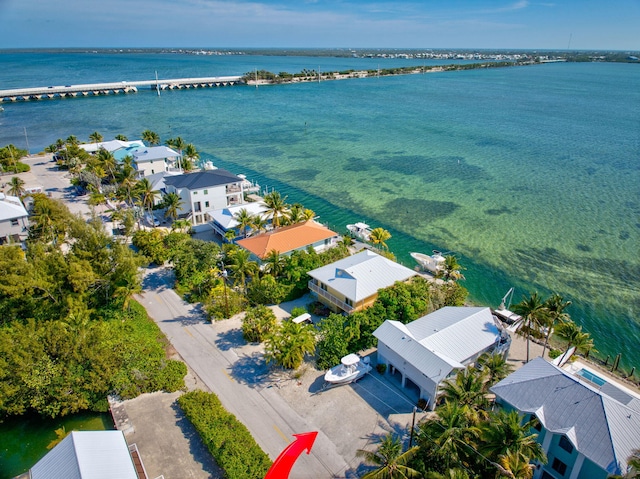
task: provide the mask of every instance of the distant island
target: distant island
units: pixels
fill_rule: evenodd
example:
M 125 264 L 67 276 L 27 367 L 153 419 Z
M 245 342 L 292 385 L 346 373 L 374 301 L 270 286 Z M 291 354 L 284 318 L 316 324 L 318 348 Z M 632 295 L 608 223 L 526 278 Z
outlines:
M 247 55 L 280 56 L 343 57 L 359 58 L 396 59 L 401 58 L 421 60 L 440 60 L 517 61 L 523 57 L 572 62 L 613 62 L 640 63 L 640 51 L 554 50 L 467 49 L 371 48 L 267 48 L 247 48 L 239 49 L 217 48 L 42 48 L 40 49 L 2 49 L 0 53 L 85 53 L 118 54 L 154 53 L 162 54 L 211 55 Z

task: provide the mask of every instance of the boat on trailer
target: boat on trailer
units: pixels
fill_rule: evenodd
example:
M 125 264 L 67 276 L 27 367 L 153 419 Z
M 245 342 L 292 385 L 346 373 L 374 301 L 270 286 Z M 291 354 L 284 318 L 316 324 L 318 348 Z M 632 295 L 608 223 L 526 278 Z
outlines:
M 372 231 L 369 225 L 363 222 L 358 222 L 354 224 L 348 224 L 347 229 L 351 234 L 353 236 L 364 241 L 370 241 L 370 236 Z
M 411 252 L 410 255 L 422 268 L 434 274 L 435 274 L 444 269 L 445 258 L 441 252 L 437 250 L 433 250 L 433 255 L 428 255 L 423 253 L 415 252 Z
M 372 370 L 368 358 L 361 359 L 359 355 L 351 353 L 345 356 L 341 360 L 341 364 L 333 367 L 328 371 L 326 373 L 324 378 L 326 382 L 332 385 L 339 385 L 348 384 L 356 381 Z

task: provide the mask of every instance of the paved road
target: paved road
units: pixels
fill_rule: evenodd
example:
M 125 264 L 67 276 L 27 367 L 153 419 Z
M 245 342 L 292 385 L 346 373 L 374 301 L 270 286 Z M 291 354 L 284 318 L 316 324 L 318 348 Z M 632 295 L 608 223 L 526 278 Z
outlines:
M 187 304 L 171 289 L 172 279 L 171 272 L 166 269 L 151 269 L 146 271 L 143 284 L 145 292 L 137 297 L 181 356 L 209 388 L 216 393 L 225 407 L 245 424 L 262 449 L 274 460 L 290 442 L 293 434 L 319 430 L 316 426 L 303 418 L 292 409 L 272 387 L 256 388 L 244 381 L 238 382 L 235 378 L 238 371 L 234 367 L 239 358 L 232 347 L 218 347 L 219 340 L 213 327 L 206 322 L 197 307 Z M 310 455 L 303 454 L 294 467 L 291 478 L 317 478 L 344 477 L 349 467 L 331 440 L 320 431 Z

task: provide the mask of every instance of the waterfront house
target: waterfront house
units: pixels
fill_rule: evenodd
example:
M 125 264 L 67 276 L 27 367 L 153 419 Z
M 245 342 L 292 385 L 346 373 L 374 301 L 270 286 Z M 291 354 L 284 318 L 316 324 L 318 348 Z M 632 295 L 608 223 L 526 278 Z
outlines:
M 532 420 L 532 432 L 538 434 L 538 441 L 546 453 L 548 460 L 547 465 L 537 464 L 534 479 L 604 479 L 613 474 L 625 474 L 627 470 L 627 461 L 633 450 L 640 447 L 640 396 L 607 378 L 600 376 L 586 366 L 578 368 L 575 375 L 542 359 L 537 357 L 489 389 L 496 395 L 496 403 L 508 411 L 515 410 L 524 416 L 524 420 Z
M 398 281 L 403 282 L 416 275 L 416 272 L 369 250 L 365 250 L 359 253 L 322 267 L 308 272 L 311 279 L 308 284 L 310 290 L 317 296 L 318 300 L 335 312 L 343 312 L 350 313 L 361 310 L 372 305 L 377 298 L 379 290 L 391 286 Z
M 252 255 L 252 259 L 260 262 L 266 258 L 271 251 L 275 251 L 284 256 L 290 255 L 294 251 L 301 250 L 305 250 L 310 247 L 316 251 L 320 252 L 337 244 L 339 235 L 331 230 L 312 220 L 295 224 L 280 228 L 261 234 L 239 240 L 236 243 L 241 247 L 249 251 Z
M 124 141 L 115 139 L 109 141 L 93 143 L 80 144 L 79 147 L 80 148 L 91 154 L 95 154 L 102 149 L 107 151 L 111 153 L 115 153 L 117 151 L 129 148 L 138 148 L 145 147 L 144 143 L 140 140 L 128 141 Z
M 166 176 L 164 180 L 166 193 L 174 192 L 180 196 L 182 203 L 179 215 L 188 218 L 194 227 L 208 224 L 212 219 L 208 212 L 213 210 L 217 210 L 244 203 L 243 179 L 223 169 L 216 169 L 184 174 L 180 174 L 173 176 Z
M 153 174 L 161 172 L 182 172 L 180 164 L 181 157 L 179 153 L 166 146 L 154 146 L 136 149 L 131 154 L 137 173 L 140 178 Z
M 392 375 L 399 375 L 402 387 L 413 389 L 419 396 L 427 401 L 430 409 L 435 407 L 439 393 L 440 384 L 456 375 L 459 370 L 475 363 L 478 357 L 485 352 L 507 355 L 512 340 L 509 335 L 501 326 L 488 307 L 459 307 L 447 306 L 407 324 L 394 320 L 387 320 L 372 333 L 378 339 L 377 358 L 378 364 L 386 364 L 388 373 Z
M 28 213 L 20 198 L 0 193 L 0 244 L 4 244 L 15 243 L 19 244 L 27 238 L 29 225 L 28 218 Z
M 122 431 L 73 431 L 67 436 L 32 467 L 27 476 L 32 479 L 81 479 L 104 478 L 133 479 L 146 478 L 147 476 L 138 454 L 137 448 L 128 446 Z M 134 465 L 134 456 L 137 461 Z
M 252 216 L 260 216 L 269 222 L 270 220 L 265 203 L 261 201 L 257 201 L 228 207 L 221 209 L 208 211 L 209 216 L 212 218 L 210 224 L 217 234 L 224 238 L 228 231 L 233 231 L 236 237 L 242 237 L 246 234 L 241 229 L 237 220 L 235 219 L 240 210 L 245 209 Z M 241 179 L 243 175 L 238 175 Z

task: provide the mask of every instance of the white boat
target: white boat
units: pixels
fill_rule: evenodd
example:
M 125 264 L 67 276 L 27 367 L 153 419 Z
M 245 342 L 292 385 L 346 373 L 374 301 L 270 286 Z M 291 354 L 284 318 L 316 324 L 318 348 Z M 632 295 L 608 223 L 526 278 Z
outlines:
M 434 274 L 444 269 L 445 258 L 440 251 L 434 250 L 432 255 L 415 252 L 410 253 L 411 257 L 423 268 Z
M 347 228 L 352 235 L 359 239 L 365 241 L 369 241 L 372 230 L 368 225 L 362 222 L 358 222 L 354 224 L 347 224 Z
M 367 357 L 363 360 L 356 354 L 351 354 L 344 356 L 341 360 L 341 364 L 335 366 L 325 373 L 325 380 L 327 383 L 337 385 L 348 384 L 356 381 L 372 370 Z
M 501 303 L 494 313 L 499 319 L 508 325 L 507 332 L 514 333 L 523 325 L 523 318 L 519 315 L 509 310 L 514 289 L 512 286 L 502 299 Z

